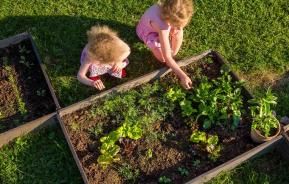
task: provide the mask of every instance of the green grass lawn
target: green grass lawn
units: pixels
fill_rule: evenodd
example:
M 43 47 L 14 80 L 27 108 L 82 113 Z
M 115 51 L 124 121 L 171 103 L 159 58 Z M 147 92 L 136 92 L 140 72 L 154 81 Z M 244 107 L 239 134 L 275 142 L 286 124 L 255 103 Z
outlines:
M 1 148 L 0 155 L 0 184 L 38 184 L 42 183 L 49 184 L 60 184 L 62 183 L 77 184 L 82 182 L 81 178 L 65 140 L 60 128 L 61 127 L 49 128 L 38 133 L 22 137 L 15 140 L 13 144 Z
M 132 0 L 45 0 L 1 0 L 0 7 L 0 39 L 22 32 L 30 32 L 35 40 L 52 82 L 62 106 L 69 105 L 97 93 L 97 91 L 81 84 L 77 81 L 76 76 L 80 64 L 79 59 L 81 51 L 86 42 L 86 31 L 94 24 L 106 24 L 118 31 L 121 37 L 128 42 L 132 49 L 132 53 L 129 58 L 130 64 L 127 69 L 128 73 L 128 78 L 120 81 L 115 78 L 105 82 L 107 88 L 149 72 L 161 67 L 153 58 L 149 52 L 138 39 L 135 33 L 135 25 L 146 8 L 153 4 L 154 0 L 144 0 L 140 1 Z M 260 0 L 248 1 L 218 0 L 214 1 L 206 0 L 195 0 L 196 11 L 191 23 L 185 30 L 185 39 L 179 57 L 184 58 L 211 49 L 219 51 L 229 62 L 235 71 L 241 75 L 246 81 L 247 86 L 256 94 L 262 94 L 267 87 L 271 86 L 279 98 L 277 109 L 278 116 L 289 115 L 289 30 L 289 11 L 288 0 Z M 56 145 L 61 145 L 68 158 L 58 156 L 62 153 L 56 146 L 50 154 L 51 158 L 58 159 L 57 163 L 63 162 L 61 166 L 47 165 L 51 173 L 62 167 L 68 179 L 77 182 L 78 180 L 74 178 L 75 166 L 66 165 L 70 156 L 63 137 L 55 135 L 59 138 L 53 139 Z M 34 170 L 24 170 L 26 174 L 21 173 L 23 167 L 18 168 L 13 164 L 0 172 L 0 177 L 2 173 L 8 173 L 14 181 L 6 180 L 12 183 L 22 183 L 39 170 L 34 167 L 33 163 L 25 162 L 28 168 L 34 168 Z M 31 150 L 39 136 L 35 135 L 28 139 L 25 147 Z M 13 148 L 7 146 L 1 153 L 18 150 L 19 145 L 15 144 Z M 50 144 L 50 139 L 42 139 L 43 144 Z M 55 172 L 55 178 L 61 178 L 61 172 Z M 13 163 L 13 156 L 6 163 Z M 22 160 L 26 155 L 19 155 Z M 48 175 L 43 174 L 43 179 Z M 41 135 L 46 135 L 44 131 Z
M 238 167 L 232 171 L 221 174 L 206 184 L 289 184 L 289 161 L 284 160 L 279 153 L 275 151 L 254 160 L 246 163 Z

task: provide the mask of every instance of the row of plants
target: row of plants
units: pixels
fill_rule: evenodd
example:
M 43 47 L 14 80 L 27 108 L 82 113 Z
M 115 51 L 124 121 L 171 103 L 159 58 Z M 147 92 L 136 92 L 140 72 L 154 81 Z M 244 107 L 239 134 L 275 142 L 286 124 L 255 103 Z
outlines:
M 30 39 L 25 39 L 19 43 L 14 45 L 12 44 L 5 48 L 0 48 L 0 72 L 1 78 L 0 89 L 0 133 L 16 127 L 25 122 L 29 122 L 49 113 L 53 112 L 56 108 L 45 79 L 40 66 L 38 65 L 37 58 L 33 50 Z
M 3 68 L 7 74 L 7 77 L 10 84 L 12 86 L 13 92 L 15 96 L 17 104 L 18 110 L 19 111 L 21 115 L 25 115 L 28 112 L 24 101 L 20 91 L 21 89 L 17 86 L 19 86 L 17 80 L 16 78 L 15 80 L 16 74 L 14 69 L 11 65 L 11 63 L 9 63 L 9 59 L 6 57 L 4 57 L 2 58 L 3 62 Z

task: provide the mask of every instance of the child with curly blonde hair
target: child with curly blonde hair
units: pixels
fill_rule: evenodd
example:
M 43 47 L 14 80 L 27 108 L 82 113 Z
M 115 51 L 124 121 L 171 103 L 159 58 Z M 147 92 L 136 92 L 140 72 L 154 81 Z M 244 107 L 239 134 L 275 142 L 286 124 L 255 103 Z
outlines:
M 121 78 L 125 77 L 126 73 L 124 69 L 129 63 L 127 58 L 130 53 L 130 49 L 128 45 L 118 37 L 116 33 L 106 26 L 93 26 L 87 33 L 88 38 L 88 42 L 82 52 L 80 62 L 81 60 L 81 65 L 77 75 L 78 80 L 82 83 L 86 85 L 94 87 L 100 90 L 104 89 L 105 87 L 100 77 L 102 75 L 107 73 L 114 77 Z M 87 73 L 89 73 L 89 77 L 87 77 Z
M 191 80 L 179 66 L 178 66 L 173 57 L 177 54 L 181 46 L 183 39 L 183 29 L 189 22 L 192 16 L 193 12 L 193 4 L 192 0 L 161 0 L 156 4 L 147 9 L 141 18 L 137 26 L 136 31 L 138 36 L 145 44 L 149 48 L 153 54 L 159 61 L 163 62 L 173 70 L 173 71 L 179 78 L 182 86 L 187 89 L 191 88 L 192 84 Z

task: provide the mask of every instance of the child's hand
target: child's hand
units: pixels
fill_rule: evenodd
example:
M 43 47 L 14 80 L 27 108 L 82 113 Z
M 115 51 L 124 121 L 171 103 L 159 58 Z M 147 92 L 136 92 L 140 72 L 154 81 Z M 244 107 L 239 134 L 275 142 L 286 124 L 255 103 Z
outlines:
M 187 89 L 187 90 L 192 88 L 192 82 L 190 78 L 186 75 L 180 78 L 181 81 L 180 82 L 182 86 L 186 89 Z
M 95 89 L 101 90 L 105 88 L 104 84 L 103 83 L 99 78 L 98 80 L 94 81 L 93 80 L 91 86 L 97 88 Z
M 115 63 L 112 68 L 111 71 L 115 73 L 116 71 L 117 73 L 120 72 L 122 69 L 122 64 L 124 63 L 121 62 L 117 62 L 119 63 Z

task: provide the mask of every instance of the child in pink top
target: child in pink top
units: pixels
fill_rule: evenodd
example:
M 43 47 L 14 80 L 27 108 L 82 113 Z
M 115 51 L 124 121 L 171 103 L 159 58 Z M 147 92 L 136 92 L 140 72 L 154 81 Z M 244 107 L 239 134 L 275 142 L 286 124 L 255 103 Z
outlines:
M 180 79 L 181 84 L 185 89 L 190 89 L 192 85 L 192 81 L 181 69 L 176 63 L 173 58 L 178 52 L 181 46 L 183 39 L 183 28 L 187 25 L 190 20 L 192 16 L 193 10 L 193 5 L 192 0 L 161 0 L 160 2 L 150 7 L 144 14 L 141 18 L 137 26 L 136 31 L 138 36 L 148 47 L 156 58 L 160 61 L 166 63 Z
M 127 58 L 130 53 L 130 49 L 128 45 L 120 39 L 117 35 L 118 34 L 105 26 L 93 26 L 91 30 L 87 32 L 88 38 L 88 42 L 82 52 L 81 57 L 81 65 L 77 77 L 80 82 L 89 86 L 95 87 L 99 90 L 105 89 L 105 87 L 99 76 L 107 73 L 114 77 L 121 78 L 125 77 L 126 73 L 124 69 L 129 63 Z M 89 73 L 89 77 L 87 77 L 87 73 Z

